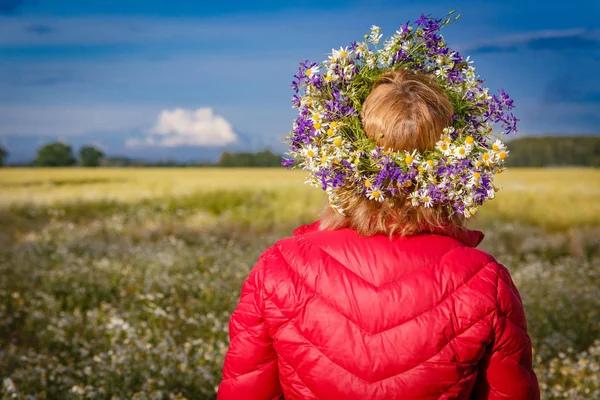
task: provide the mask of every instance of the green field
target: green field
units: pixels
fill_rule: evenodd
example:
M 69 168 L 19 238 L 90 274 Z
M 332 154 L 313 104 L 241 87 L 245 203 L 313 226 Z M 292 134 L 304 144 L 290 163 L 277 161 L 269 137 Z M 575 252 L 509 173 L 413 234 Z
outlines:
M 213 399 L 227 343 L 227 324 L 243 280 L 261 252 L 279 238 L 289 235 L 295 226 L 315 220 L 325 203 L 322 193 L 303 184 L 303 172 L 274 169 L 0 169 L 0 384 L 0 398 L 7 399 Z M 600 399 L 600 169 L 511 169 L 497 177 L 501 190 L 496 199 L 485 205 L 469 226 L 486 231 L 483 246 L 509 268 L 523 297 L 535 352 L 535 365 L 545 398 Z

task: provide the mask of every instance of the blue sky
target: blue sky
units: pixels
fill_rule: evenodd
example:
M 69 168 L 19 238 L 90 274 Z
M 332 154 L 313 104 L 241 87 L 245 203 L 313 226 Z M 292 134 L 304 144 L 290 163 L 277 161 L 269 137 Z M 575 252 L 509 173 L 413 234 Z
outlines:
M 492 89 L 504 88 L 515 100 L 522 134 L 600 134 L 600 2 L 594 1 L 548 1 L 370 1 L 248 1 L 211 2 L 184 0 L 0 0 L 0 143 L 11 152 L 10 162 L 30 159 L 39 145 L 56 139 L 72 143 L 75 149 L 88 142 L 103 148 L 107 154 L 145 158 L 212 159 L 224 149 L 284 149 L 283 140 L 295 115 L 290 103 L 292 77 L 301 59 L 322 60 L 331 49 L 360 39 L 373 23 L 381 26 L 385 37 L 407 20 L 414 20 L 422 13 L 441 17 L 453 8 L 462 14 L 462 19 L 445 30 L 444 35 L 450 46 L 473 58 L 478 71 Z

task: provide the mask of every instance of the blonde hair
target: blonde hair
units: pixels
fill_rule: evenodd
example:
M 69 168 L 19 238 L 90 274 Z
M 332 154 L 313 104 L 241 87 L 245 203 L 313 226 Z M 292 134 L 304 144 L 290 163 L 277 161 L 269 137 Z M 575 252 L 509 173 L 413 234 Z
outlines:
M 420 152 L 434 148 L 444 128 L 452 125 L 453 108 L 447 96 L 436 82 L 427 75 L 410 73 L 404 69 L 383 74 L 374 85 L 372 90 L 363 103 L 361 118 L 366 135 L 380 147 L 397 151 L 412 151 L 416 149 Z M 463 225 L 463 217 L 450 216 L 445 206 L 437 204 L 430 208 L 412 206 L 406 194 L 401 192 L 394 197 L 394 205 L 387 201 L 379 202 L 356 196 L 345 209 L 345 217 L 327 206 L 320 223 L 321 229 L 352 228 L 364 237 L 379 234 L 393 235 L 398 234 L 405 236 L 419 233 L 450 224 Z

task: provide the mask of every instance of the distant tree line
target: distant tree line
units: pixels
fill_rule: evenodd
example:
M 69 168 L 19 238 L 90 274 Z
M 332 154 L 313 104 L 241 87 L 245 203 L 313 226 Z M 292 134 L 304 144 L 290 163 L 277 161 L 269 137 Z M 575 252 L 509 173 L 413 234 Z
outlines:
M 0 167 L 4 166 L 5 164 L 5 162 L 9 154 L 7 150 L 1 146 L 0 147 Z
M 268 149 L 257 152 L 223 152 L 216 163 L 208 162 L 188 162 L 184 163 L 173 160 L 149 161 L 136 160 L 125 157 L 107 157 L 98 147 L 87 145 L 80 148 L 76 158 L 72 148 L 68 143 L 55 142 L 44 145 L 38 149 L 36 158 L 32 162 L 24 165 L 51 167 L 56 166 L 64 167 L 78 165 L 86 167 L 96 167 L 100 166 L 113 167 L 179 167 L 183 166 L 196 167 L 214 166 L 223 167 L 281 167 L 281 155 L 275 153 Z M 585 166 L 600 167 L 600 136 L 575 136 L 557 137 L 547 136 L 545 137 L 527 137 L 510 141 L 507 145 L 510 151 L 510 156 L 507 161 L 509 166 L 535 167 L 552 166 Z M 4 166 L 9 155 L 8 151 L 0 145 L 0 166 Z
M 510 154 L 507 160 L 508 166 L 536 167 L 551 166 L 587 166 L 600 167 L 600 136 L 581 136 L 577 137 L 535 137 L 515 139 L 507 144 Z
M 275 154 L 269 149 L 254 153 L 244 152 L 233 152 L 235 153 L 226 152 L 222 153 L 217 165 L 221 167 L 281 167 L 281 155 Z
M 96 147 L 89 145 L 81 147 L 78 154 L 79 158 L 76 158 L 70 145 L 62 142 L 54 142 L 45 145 L 39 148 L 35 159 L 30 163 L 25 164 L 30 166 L 53 167 L 64 167 L 73 166 L 78 164 L 87 167 L 97 167 L 101 165 L 101 161 L 105 156 L 103 152 Z M 0 166 L 6 165 L 6 160 L 9 154 L 6 149 L 0 146 Z

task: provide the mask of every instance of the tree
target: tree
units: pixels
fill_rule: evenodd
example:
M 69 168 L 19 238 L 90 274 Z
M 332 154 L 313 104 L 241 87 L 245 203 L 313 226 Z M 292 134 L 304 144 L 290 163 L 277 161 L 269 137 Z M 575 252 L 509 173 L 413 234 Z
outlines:
M 224 167 L 281 167 L 281 156 L 274 153 L 271 150 L 267 149 L 256 153 L 240 152 L 231 153 L 227 152 L 222 153 L 218 163 L 219 166 Z
M 0 167 L 4 166 L 5 165 L 5 161 L 8 156 L 9 153 L 8 152 L 4 147 L 0 146 Z
M 37 156 L 34 162 L 35 165 L 40 166 L 73 166 L 76 162 L 71 146 L 61 142 L 53 142 L 38 149 Z
M 79 152 L 79 160 L 81 165 L 85 167 L 98 167 L 104 155 L 102 151 L 95 147 L 90 145 L 86 145 L 81 148 Z
M 525 137 L 511 141 L 507 144 L 510 154 L 507 162 L 508 166 L 534 166 L 538 167 L 547 166 L 587 166 L 600 167 L 600 137 L 596 136 L 568 136 L 558 137 L 546 136 L 544 137 Z

